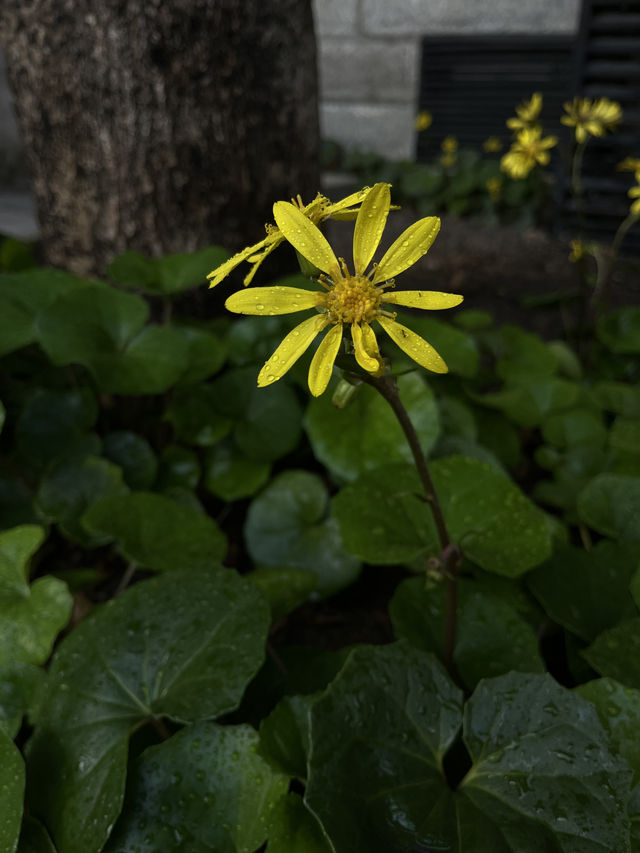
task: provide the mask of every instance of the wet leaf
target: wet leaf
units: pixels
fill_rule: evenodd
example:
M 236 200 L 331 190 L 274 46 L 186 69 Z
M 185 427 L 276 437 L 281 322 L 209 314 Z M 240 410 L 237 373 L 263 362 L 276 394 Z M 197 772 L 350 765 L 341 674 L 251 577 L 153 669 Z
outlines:
M 123 477 L 127 485 L 132 489 L 144 489 L 152 486 L 157 474 L 158 464 L 156 456 L 148 441 L 140 434 L 125 429 L 105 434 L 103 441 L 103 453 L 105 457 L 122 469 Z
M 583 488 L 578 497 L 577 504 L 578 514 L 582 521 L 605 536 L 622 540 L 640 540 L 640 477 L 604 473 L 598 475 Z
M 34 388 L 29 394 L 17 420 L 15 438 L 18 449 L 30 461 L 43 465 L 60 454 L 71 449 L 75 442 L 95 424 L 98 412 L 97 404 L 94 396 L 88 388 L 76 390 L 55 390 L 44 388 Z
M 17 748 L 5 733 L 0 730 L 0 802 L 2 806 L 0 813 L 0 850 L 11 853 L 15 850 L 19 837 L 23 805 L 23 798 L 25 782 L 24 762 Z
M 246 456 L 229 440 L 223 440 L 210 449 L 207 454 L 204 467 L 204 484 L 206 489 L 221 499 L 229 502 L 251 496 L 261 488 L 268 480 L 271 470 L 271 463 L 251 459 Z
M 144 722 L 160 716 L 183 722 L 214 718 L 237 707 L 244 689 L 262 662 L 269 621 L 269 608 L 251 584 L 226 569 L 171 574 L 138 584 L 107 604 L 95 609 L 59 646 L 50 669 L 47 700 L 43 706 L 29 750 L 29 800 L 33 814 L 43 819 L 59 849 L 68 853 L 97 853 L 103 846 L 120 811 L 124 794 L 129 735 Z
M 277 803 L 270 820 L 269 841 L 268 849 L 270 853 L 331 853 L 332 849 L 326 839 L 318 822 L 305 805 L 301 797 L 294 793 L 289 793 Z
M 588 648 L 583 650 L 581 654 L 595 671 L 601 675 L 614 679 L 626 685 L 640 690 L 640 617 L 636 616 L 621 623 L 601 633 Z

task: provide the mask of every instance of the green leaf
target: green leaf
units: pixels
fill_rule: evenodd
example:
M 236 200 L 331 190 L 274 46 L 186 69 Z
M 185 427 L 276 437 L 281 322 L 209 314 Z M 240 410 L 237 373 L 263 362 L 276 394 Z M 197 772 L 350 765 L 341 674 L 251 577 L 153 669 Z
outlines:
M 32 664 L 13 660 L 0 664 L 0 731 L 4 731 L 10 738 L 16 737 L 25 714 L 32 714 L 40 698 L 45 674 L 43 669 Z
M 77 390 L 55 390 L 43 388 L 35 388 L 29 394 L 17 420 L 15 438 L 18 449 L 29 460 L 42 465 L 64 452 L 70 450 L 80 437 L 94 426 L 98 413 L 97 403 L 94 396 L 87 387 Z
M 603 448 L 607 439 L 607 432 L 602 421 L 600 414 L 589 409 L 573 409 L 568 411 L 552 414 L 542 422 L 542 432 L 546 441 L 558 447 L 569 447 L 582 444 L 587 444 Z
M 149 310 L 142 298 L 100 285 L 94 285 L 73 291 L 59 298 L 38 316 L 39 341 L 50 359 L 57 365 L 76 363 L 82 364 L 91 372 L 102 391 L 119 394 L 149 394 L 162 393 L 177 381 L 187 366 L 187 343 L 178 331 L 169 327 L 145 326 Z
M 12 853 L 16 848 L 19 837 L 23 807 L 23 797 L 25 782 L 24 762 L 17 748 L 5 733 L 0 730 L 0 800 L 2 807 L 0 814 L 0 850 Z
M 190 253 L 181 253 L 166 255 L 157 259 L 150 259 L 135 251 L 126 252 L 116 258 L 109 266 L 107 271 L 110 278 L 125 286 L 140 289 L 150 294 L 173 295 L 206 283 L 206 274 L 230 257 L 229 253 L 221 247 L 212 246 Z
M 558 685 L 551 677 L 511 673 L 502 677 L 481 682 L 466 706 L 464 718 L 464 740 L 474 764 L 460 786 L 461 793 L 496 824 L 511 850 L 521 853 L 537 853 L 544 849 L 556 849 L 565 853 L 594 853 L 628 849 L 628 821 L 625 808 L 629 790 L 630 774 L 625 762 L 613 753 L 592 705 Z
M 450 373 L 459 375 L 465 378 L 472 378 L 477 372 L 479 360 L 479 354 L 477 346 L 472 336 L 448 323 L 430 316 L 418 315 L 413 314 L 408 323 L 409 327 L 431 344 L 442 357 L 448 366 Z M 385 348 L 388 343 L 385 339 Z
M 601 342 L 613 352 L 618 353 L 630 353 L 635 354 L 640 353 L 640 307 L 633 306 L 624 308 L 599 320 L 596 329 L 597 335 Z
M 305 427 L 316 457 L 338 478 L 350 481 L 355 480 L 359 474 L 377 467 L 382 459 L 388 462 L 412 462 L 413 458 L 401 428 L 387 402 L 371 386 L 362 386 L 353 402 L 345 409 L 334 408 L 329 392 L 310 402 L 305 418 Z M 434 446 L 439 434 L 438 410 L 432 392 L 422 377 L 415 372 L 398 378 L 400 397 L 417 432 L 423 450 L 426 454 Z
M 230 419 L 220 415 L 217 404 L 217 394 L 213 386 L 200 384 L 196 386 L 180 386 L 173 392 L 170 404 L 165 412 L 164 418 L 170 422 L 178 439 L 188 444 L 204 447 L 212 446 L 225 437 L 233 427 Z
M 595 383 L 591 389 L 591 395 L 596 403 L 605 410 L 631 418 L 640 418 L 640 388 L 620 382 L 608 381 L 601 381 Z
M 93 503 L 82 519 L 83 524 L 90 532 L 107 540 L 115 540 L 119 550 L 128 561 L 156 571 L 183 571 L 187 569 L 204 569 L 215 568 L 226 552 L 226 538 L 212 519 L 195 510 L 180 505 L 169 498 L 155 493 L 137 492 L 124 496 L 108 496 Z
M 88 287 L 87 283 L 61 270 L 42 268 L 0 275 L 0 356 L 31 343 L 37 339 L 35 321 L 37 312 L 44 308 L 59 296 L 77 289 Z
M 559 547 L 551 557 L 528 576 L 528 585 L 551 618 L 586 641 L 593 641 L 598 634 L 637 612 L 629 593 L 629 583 L 640 562 L 640 543 L 616 543 L 603 540 L 588 551 L 568 545 Z
M 529 374 L 514 372 L 502 390 L 487 394 L 470 394 L 472 400 L 480 404 L 500 409 L 511 421 L 520 426 L 531 428 L 539 426 L 546 417 L 558 411 L 569 408 L 579 400 L 580 386 L 576 383 L 550 376 L 543 375 L 533 372 Z
M 601 675 L 612 678 L 633 688 L 640 689 L 640 617 L 636 616 L 602 632 L 588 648 L 583 650 L 581 654 L 593 669 Z
M 634 420 L 621 417 L 617 417 L 612 426 L 609 438 L 609 444 L 611 448 L 625 453 L 639 455 L 640 453 L 640 420 Z
M 15 663 L 40 664 L 45 662 L 49 656 L 55 639 L 70 617 L 72 601 L 66 585 L 61 581 L 50 576 L 41 577 L 29 587 L 28 582 L 28 562 L 44 541 L 44 532 L 40 527 L 24 525 L 0 533 L 0 668 Z
M 271 811 L 287 790 L 289 779 L 271 768 L 256 752 L 258 736 L 250 726 L 219 726 L 214 723 L 204 722 L 186 728 L 164 743 L 148 749 L 136 762 L 123 813 L 106 848 L 104 853 L 183 853 L 253 853 L 266 841 Z
M 331 595 L 351 583 L 359 574 L 361 562 L 345 552 L 337 523 L 329 511 L 329 495 L 321 477 L 308 472 L 291 470 L 279 474 L 250 505 L 245 526 L 246 544 L 252 559 L 259 564 L 312 571 L 316 575 L 318 595 Z
M 634 772 L 633 785 L 640 783 L 640 740 L 637 735 L 640 730 L 640 691 L 626 687 L 609 678 L 600 678 L 578 686 L 576 692 L 594 705 L 601 723 L 608 735 L 614 748 L 626 761 Z
M 109 278 L 126 287 L 137 288 L 153 291 L 153 286 L 157 279 L 157 274 L 154 260 L 146 257 L 136 251 L 127 251 L 114 259 L 107 268 L 107 274 Z
M 125 789 L 128 737 L 144 722 L 160 716 L 183 722 L 214 718 L 237 707 L 246 686 L 262 662 L 269 621 L 269 608 L 252 585 L 228 569 L 171 574 L 140 583 L 107 604 L 95 609 L 59 646 L 50 668 L 48 697 L 41 711 L 29 751 L 29 800 L 33 813 L 43 819 L 59 849 L 65 853 L 97 853 L 103 846 L 121 809 Z
M 180 378 L 180 382 L 190 384 L 200 382 L 218 372 L 226 358 L 226 346 L 219 337 L 206 329 L 195 326 L 180 325 L 175 329 L 185 341 L 187 345 L 188 366 Z
M 223 440 L 209 449 L 206 457 L 204 469 L 204 485 L 206 489 L 224 501 L 230 502 L 251 496 L 261 488 L 268 480 L 271 470 L 271 463 L 250 459 L 240 452 L 230 440 Z
M 30 817 L 26 817 L 23 822 L 17 853 L 57 853 L 53 844 L 48 834 L 42 825 L 37 821 Z
M 309 712 L 316 696 L 294 696 L 284 696 L 276 707 L 260 724 L 260 752 L 288 775 L 304 780 L 307 774 L 307 761 L 309 750 Z
M 450 457 L 430 463 L 431 473 L 452 541 L 459 543 L 465 556 L 486 570 L 510 577 L 516 577 L 546 559 L 551 551 L 550 533 L 544 514 L 520 492 L 518 488 L 501 473 L 485 463 L 462 457 Z M 421 498 L 422 490 L 414 469 L 397 465 L 385 467 L 364 475 L 355 483 L 345 487 L 334 500 L 334 509 L 347 549 L 365 561 L 380 564 L 410 561 L 421 555 L 436 555 L 441 550 L 429 508 Z
M 33 247 L 32 245 L 10 237 L 4 237 L 0 242 L 0 270 L 8 272 L 16 272 L 35 267 L 36 263 L 33 252 Z
M 604 473 L 598 475 L 585 486 L 578 496 L 577 505 L 578 513 L 582 521 L 603 535 L 622 540 L 640 540 L 640 477 L 636 477 Z
M 271 607 L 272 621 L 274 623 L 309 599 L 318 584 L 314 573 L 301 569 L 292 568 L 270 567 L 265 566 L 252 571 L 244 576 L 249 580 L 259 589 Z
M 132 489 L 142 490 L 151 487 L 156 478 L 158 466 L 157 458 L 148 441 L 142 435 L 126 430 L 121 430 L 105 434 L 103 441 L 103 453 L 106 458 L 122 469 L 123 477 L 127 485 Z
M 511 605 L 483 589 L 477 582 L 461 581 L 458 585 L 458 611 L 454 662 L 465 684 L 472 688 L 483 678 L 499 675 L 509 671 L 532 672 L 544 672 L 535 632 Z M 400 639 L 406 639 L 419 649 L 442 655 L 445 635 L 445 584 L 426 581 L 422 578 L 409 578 L 398 586 L 390 604 L 390 614 L 395 634 Z
M 305 806 L 300 796 L 294 793 L 289 793 L 277 803 L 270 821 L 269 842 L 268 849 L 269 853 L 331 853 L 332 849 L 316 819 Z
M 59 523 L 66 534 L 89 547 L 104 544 L 109 540 L 103 536 L 91 535 L 81 523 L 80 517 L 89 505 L 101 497 L 112 497 L 117 500 L 123 498 L 128 490 L 122 479 L 122 471 L 119 467 L 104 459 L 91 455 L 72 454 L 59 457 L 48 469 L 41 481 L 36 498 L 38 507 L 47 520 Z
M 387 646 L 355 648 L 350 654 L 342 670 L 311 708 L 311 750 L 305 802 L 321 823 L 336 850 L 363 853 L 375 850 L 409 850 L 421 836 L 415 824 L 423 824 L 431 807 L 447 791 L 441 762 L 460 728 L 462 709 L 462 694 L 435 659 L 402 642 Z
M 291 387 L 283 383 L 278 383 L 266 388 L 253 388 L 246 408 L 234 428 L 234 439 L 239 449 L 249 458 L 257 461 L 270 462 L 280 458 L 293 451 L 298 445 L 302 430 L 302 411 L 296 395 Z
M 200 463 L 197 454 L 190 450 L 176 445 L 169 445 L 162 450 L 159 480 L 159 486 L 165 490 L 177 488 L 195 489 L 200 481 L 201 473 Z
M 496 364 L 496 374 L 506 380 L 526 375 L 549 376 L 556 372 L 558 362 L 555 354 L 540 338 L 514 325 L 505 325 L 500 331 L 501 340 L 500 345 L 500 357 Z

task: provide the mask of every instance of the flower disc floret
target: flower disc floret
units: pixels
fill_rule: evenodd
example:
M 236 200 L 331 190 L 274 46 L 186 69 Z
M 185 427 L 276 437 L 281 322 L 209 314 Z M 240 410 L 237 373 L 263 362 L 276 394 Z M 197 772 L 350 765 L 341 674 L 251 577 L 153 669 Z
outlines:
M 354 273 L 350 272 L 344 260 L 336 258 L 332 248 L 314 223 L 295 205 L 284 202 L 274 204 L 274 216 L 280 231 L 299 253 L 322 272 L 318 281 L 324 292 L 283 286 L 252 288 L 234 293 L 226 302 L 227 309 L 239 313 L 257 315 L 278 315 L 314 308 L 318 312 L 304 320 L 287 335 L 264 365 L 258 376 L 258 386 L 263 387 L 280 379 L 321 333 L 328 328 L 312 359 L 308 376 L 309 388 L 315 397 L 327 388 L 342 340 L 345 327 L 349 328 L 356 360 L 362 369 L 374 375 L 380 375 L 385 369 L 372 325 L 375 321 L 402 350 L 421 366 L 438 373 L 447 372 L 447 366 L 435 349 L 418 335 L 395 320 L 395 314 L 384 309 L 387 304 L 426 309 L 442 309 L 456 306 L 464 299 L 460 295 L 429 291 L 384 292 L 394 286 L 394 277 L 417 262 L 428 250 L 438 233 L 440 222 L 436 217 L 425 217 L 407 228 L 386 252 L 378 264 L 373 264 L 370 273 L 366 272 L 380 241 L 390 207 L 390 185 L 381 183 L 373 186 L 363 201 L 357 216 L 353 240 Z

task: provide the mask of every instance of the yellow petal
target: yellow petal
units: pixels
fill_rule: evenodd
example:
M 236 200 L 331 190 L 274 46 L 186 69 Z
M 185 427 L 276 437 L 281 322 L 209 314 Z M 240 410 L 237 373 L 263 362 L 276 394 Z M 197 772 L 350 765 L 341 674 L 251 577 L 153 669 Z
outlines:
M 436 217 L 429 217 L 419 220 L 406 229 L 387 251 L 378 265 L 373 281 L 374 284 L 392 278 L 414 264 L 428 251 L 440 229 L 440 219 Z
M 355 354 L 356 360 L 361 367 L 369 373 L 373 373 L 377 372 L 380 366 L 379 360 L 371 353 L 370 349 L 367 345 L 369 338 L 363 340 L 364 336 L 362 327 L 355 322 L 351 327 L 351 332 L 355 350 Z M 373 334 L 373 330 L 368 326 L 369 331 Z M 373 335 L 374 339 L 375 342 L 375 335 Z
M 283 340 L 262 368 L 258 376 L 257 383 L 259 387 L 265 387 L 280 379 L 306 350 L 315 338 L 330 322 L 326 315 L 317 315 L 307 319 L 293 329 Z
M 346 210 L 363 202 L 370 190 L 369 186 L 351 194 L 337 202 L 331 204 L 325 209 L 324 214 L 325 217 L 333 216 L 335 214 Z M 357 214 L 357 210 L 353 212 Z
M 448 372 L 447 365 L 435 349 L 416 333 L 404 326 L 380 314 L 376 319 L 391 338 L 403 351 L 419 364 L 432 372 L 441 373 Z
M 385 183 L 377 183 L 369 192 L 362 204 L 355 224 L 353 240 L 353 254 L 355 271 L 356 275 L 362 274 L 369 264 L 380 241 L 386 222 L 390 207 L 390 185 Z
M 273 210 L 275 219 L 279 229 L 285 237 L 302 255 L 319 269 L 328 274 L 338 269 L 338 262 L 330 245 L 319 230 L 297 207 L 290 203 L 281 201 L 274 204 Z
M 451 308 L 461 303 L 464 297 L 462 295 L 431 291 L 398 291 L 396 292 L 384 292 L 381 298 L 381 302 L 416 308 L 434 310 Z
M 259 242 L 247 247 L 234 255 L 206 276 L 211 280 L 209 287 L 214 287 L 221 281 L 244 260 L 265 246 L 268 238 L 266 238 Z
M 342 337 L 342 324 L 335 324 L 326 335 L 318 347 L 311 362 L 308 377 L 309 388 L 314 397 L 320 396 L 326 389 L 331 377 L 335 359 L 339 349 Z
M 251 283 L 258 269 L 266 258 L 283 240 L 283 238 L 278 241 L 273 242 L 264 249 L 264 251 L 257 255 L 247 259 L 252 266 L 251 270 L 244 279 L 243 283 L 246 288 Z
M 326 299 L 326 295 L 322 292 L 308 291 L 303 289 L 284 286 L 272 286 L 252 288 L 235 292 L 225 301 L 225 307 L 230 311 L 243 314 L 266 316 L 286 314 L 322 305 Z

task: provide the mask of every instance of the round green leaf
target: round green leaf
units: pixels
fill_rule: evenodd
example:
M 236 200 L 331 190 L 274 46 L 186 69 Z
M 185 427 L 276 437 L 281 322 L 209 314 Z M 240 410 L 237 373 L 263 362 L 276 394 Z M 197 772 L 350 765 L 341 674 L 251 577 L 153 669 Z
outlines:
M 454 661 L 457 669 L 465 684 L 472 688 L 483 678 L 499 675 L 509 671 L 532 672 L 543 672 L 544 668 L 534 630 L 511 605 L 483 589 L 478 583 L 461 580 L 458 584 L 458 607 Z M 408 639 L 416 648 L 442 656 L 445 633 L 446 592 L 444 583 L 429 581 L 417 577 L 407 579 L 399 585 L 390 603 L 390 614 L 395 634 L 400 639 Z
M 162 452 L 159 479 L 160 487 L 165 490 L 176 488 L 195 489 L 200 481 L 201 473 L 200 461 L 196 453 L 186 448 L 175 445 L 168 445 Z
M 578 495 L 577 506 L 578 513 L 582 521 L 603 535 L 622 540 L 640 540 L 640 477 L 636 477 L 604 473 L 598 475 L 587 484 Z
M 154 452 L 149 443 L 143 436 L 131 431 L 122 430 L 105 434 L 103 441 L 103 452 L 105 457 L 122 469 L 123 477 L 127 485 L 132 489 L 142 489 L 149 488 L 154 483 L 157 473 L 158 463 Z
M 300 796 L 294 793 L 289 793 L 277 803 L 270 820 L 269 841 L 268 849 L 270 853 L 331 853 L 332 849 L 316 819 L 306 807 Z
M 16 423 L 16 443 L 22 454 L 31 461 L 43 464 L 71 448 L 80 436 L 92 428 L 96 422 L 98 410 L 95 398 L 88 388 L 77 390 L 55 390 L 43 388 L 36 388 L 29 394 Z
M 0 600 L 27 598 L 29 593 L 28 583 L 29 575 L 28 562 L 42 544 L 45 538 L 45 530 L 37 525 L 21 525 L 0 533 Z
M 204 722 L 186 728 L 164 743 L 147 749 L 135 765 L 123 813 L 105 849 L 105 853 L 183 853 L 253 853 L 266 841 L 270 814 L 287 789 L 289 778 L 276 771 L 256 753 L 258 734 L 249 726 L 219 726 L 214 723 Z
M 559 547 L 551 557 L 528 576 L 528 585 L 552 619 L 585 640 L 592 641 L 605 629 L 612 627 L 622 619 L 635 615 L 637 611 L 629 593 L 629 583 L 640 563 L 640 543 L 615 543 L 603 540 L 588 551 L 568 545 Z
M 87 283 L 61 270 L 42 268 L 0 275 L 0 356 L 33 342 L 37 339 L 36 326 L 35 322 L 37 313 L 61 295 L 76 289 L 87 287 Z
M 412 462 L 413 458 L 401 428 L 387 402 L 371 386 L 360 386 L 358 394 L 346 409 L 335 409 L 328 393 L 310 401 L 305 418 L 305 427 L 316 456 L 336 477 L 350 481 L 355 480 L 359 474 L 379 466 L 382 460 L 389 462 Z M 423 451 L 427 453 L 434 446 L 440 431 L 437 405 L 430 389 L 423 378 L 415 372 L 398 378 L 400 396 L 418 434 Z
M 311 708 L 311 750 L 305 802 L 319 820 L 336 850 L 365 853 L 375 850 L 409 850 L 426 840 L 419 829 L 433 805 L 447 790 L 442 767 L 443 757 L 455 738 L 460 726 L 462 710 L 462 692 L 454 686 L 441 666 L 434 658 L 404 643 L 397 643 L 389 646 L 357 648 L 351 652 L 342 670 Z
M 33 813 L 43 819 L 59 849 L 68 853 L 99 853 L 121 808 L 125 788 L 128 736 L 145 721 L 164 716 L 183 722 L 214 718 L 237 707 L 246 686 L 262 662 L 269 623 L 269 608 L 253 586 L 228 569 L 171 574 L 140 583 L 96 610 L 61 642 L 51 664 L 47 702 L 42 707 L 29 751 L 30 802 Z
M 107 272 L 109 278 L 126 287 L 137 288 L 153 291 L 153 286 L 157 279 L 157 274 L 154 260 L 147 258 L 137 251 L 128 251 L 118 256 L 108 265 Z
M 513 325 L 507 325 L 500 328 L 499 356 L 496 366 L 497 375 L 506 380 L 524 375 L 530 375 L 549 376 L 555 372 L 559 363 L 553 351 L 539 337 Z
M 42 668 L 29 663 L 12 660 L 0 665 L 0 731 L 4 731 L 10 738 L 15 737 L 19 730 L 25 713 L 32 714 L 41 695 L 45 674 Z
M 583 656 L 594 670 L 601 675 L 612 678 L 633 688 L 640 689 L 640 617 L 636 616 L 602 632 L 589 647 L 581 652 Z
M 521 853 L 538 853 L 546 848 L 569 853 L 599 853 L 603 851 L 626 850 L 629 829 L 626 809 L 631 775 L 625 762 L 614 753 L 592 705 L 559 685 L 549 675 L 510 674 L 481 682 L 465 707 L 464 722 L 464 740 L 474 764 L 460 786 L 461 794 L 496 824 L 511 850 Z
M 605 410 L 630 418 L 640 418 L 640 388 L 622 382 L 606 381 L 595 382 L 591 390 L 591 395 L 597 404 Z
M 481 395 L 470 393 L 471 399 L 482 405 L 500 409 L 511 421 L 520 426 L 532 428 L 540 425 L 545 418 L 553 413 L 570 407 L 576 403 L 580 394 L 580 387 L 577 383 L 551 376 L 541 375 L 534 372 L 522 374 L 516 372 L 509 377 L 509 381 L 501 391 Z
M 302 569 L 313 572 L 317 578 L 317 591 L 320 596 L 330 595 L 350 584 L 360 573 L 360 561 L 345 552 L 336 521 L 329 512 L 329 495 L 321 477 L 305 471 L 292 470 L 281 473 L 250 503 L 245 526 L 246 543 L 251 557 L 257 564 Z
M 187 345 L 188 366 L 180 378 L 180 383 L 197 383 L 218 372 L 226 358 L 226 346 L 218 336 L 202 327 L 181 325 L 175 329 L 183 338 Z
M 271 713 L 260 724 L 260 739 L 261 753 L 273 762 L 289 775 L 302 780 L 306 779 L 309 748 L 309 711 L 315 700 L 315 696 L 285 696 Z
M 229 502 L 251 496 L 261 488 L 268 480 L 271 470 L 271 463 L 247 458 L 230 440 L 223 440 L 210 449 L 207 454 L 204 469 L 204 484 L 206 489 L 223 500 Z
M 210 246 L 197 251 L 188 253 L 178 253 L 165 255 L 155 260 L 157 275 L 154 290 L 167 295 L 173 295 L 200 286 L 205 286 L 207 274 L 230 257 L 229 252 L 220 246 Z
M 23 760 L 17 748 L 5 733 L 0 730 L 0 802 L 3 806 L 0 810 L 0 850 L 13 853 L 17 846 L 20 830 L 23 807 L 23 799 L 25 783 L 25 772 Z
M 624 308 L 599 320 L 596 328 L 598 339 L 614 353 L 640 353 L 640 307 L 635 306 Z
M 180 386 L 173 392 L 170 404 L 165 412 L 164 418 L 170 422 L 178 439 L 188 444 L 206 447 L 213 445 L 222 439 L 232 429 L 232 422 L 227 417 L 220 415 L 217 404 L 217 392 L 212 386 L 200 384 L 195 386 Z
M 154 493 L 136 492 L 125 496 L 108 496 L 95 501 L 84 515 L 82 521 L 86 528 L 94 535 L 115 540 L 120 551 L 126 559 L 141 566 L 158 571 L 167 571 L 215 567 L 226 553 L 226 538 L 212 519 L 198 511 L 177 503 L 170 498 Z
M 546 441 L 558 447 L 570 447 L 574 445 L 587 444 L 602 447 L 606 444 L 607 433 L 600 414 L 590 409 L 578 409 L 552 414 L 542 422 L 542 432 Z
M 265 388 L 253 387 L 247 406 L 234 428 L 234 438 L 238 447 L 248 458 L 260 461 L 274 461 L 295 450 L 301 437 L 302 410 L 294 390 L 288 385 L 281 382 Z
M 308 600 L 317 587 L 317 580 L 314 573 L 301 569 L 265 566 L 254 570 L 244 576 L 249 580 L 259 589 L 271 607 L 272 619 L 274 623 L 303 603 Z
M 103 544 L 109 539 L 103 536 L 90 535 L 80 521 L 80 516 L 92 502 L 104 496 L 112 496 L 117 499 L 124 497 L 128 490 L 123 481 L 121 469 L 105 459 L 94 456 L 73 453 L 59 457 L 48 469 L 41 481 L 37 495 L 37 503 L 40 510 L 48 520 L 58 522 L 67 534 L 89 546 Z

